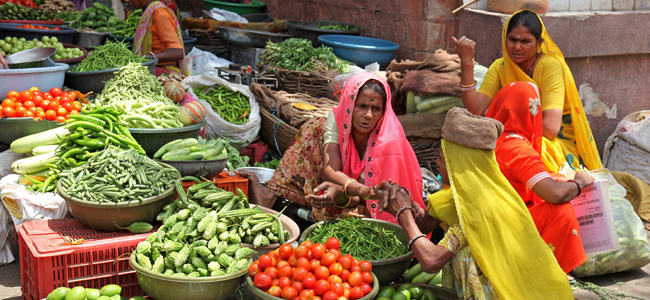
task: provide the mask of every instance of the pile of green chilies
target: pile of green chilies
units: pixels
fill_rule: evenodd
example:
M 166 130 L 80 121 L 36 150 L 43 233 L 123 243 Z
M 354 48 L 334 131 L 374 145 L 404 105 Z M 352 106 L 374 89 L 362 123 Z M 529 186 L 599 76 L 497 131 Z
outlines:
M 133 149 L 125 150 L 110 146 L 88 160 L 87 164 L 59 173 L 62 190 L 71 197 L 87 201 L 115 203 L 120 202 L 141 201 L 146 198 L 158 195 L 173 187 L 178 175 L 176 170 L 172 168 L 164 168 L 153 160 Z
M 229 122 L 235 124 L 243 124 L 248 122 L 248 117 L 251 111 L 251 107 L 247 96 L 237 91 L 232 91 L 224 86 L 206 86 L 193 88 L 194 93 L 201 99 L 209 103 L 213 109 L 220 117 Z
M 70 72 L 86 72 L 104 70 L 123 67 L 131 63 L 136 63 L 140 64 L 147 61 L 147 58 L 136 55 L 130 50 L 128 49 L 127 44 L 120 41 L 107 41 L 107 43 L 96 48 L 83 60 L 77 65 L 71 68 Z
M 317 226 L 309 235 L 307 240 L 317 243 L 325 243 L 328 238 L 335 237 L 339 240 L 341 245 L 340 250 L 342 254 L 351 254 L 352 256 L 361 260 L 381 260 L 396 257 L 404 254 L 408 252 L 407 247 L 395 236 L 394 232 L 377 226 L 372 223 L 356 218 L 347 218 L 345 219 L 340 219 L 336 222 Z
M 125 25 L 123 29 L 114 31 L 113 33 L 115 36 L 134 37 L 135 37 L 136 29 L 143 12 L 142 9 L 137 9 L 130 14 L 125 21 Z

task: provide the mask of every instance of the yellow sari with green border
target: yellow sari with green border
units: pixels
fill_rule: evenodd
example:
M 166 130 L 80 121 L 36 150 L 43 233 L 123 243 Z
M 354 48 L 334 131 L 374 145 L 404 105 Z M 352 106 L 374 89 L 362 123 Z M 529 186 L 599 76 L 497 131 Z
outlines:
M 442 145 L 450 182 L 450 188 L 429 196 L 430 214 L 451 226 L 454 230 L 450 230 L 441 244 L 449 248 L 451 244 L 465 241 L 469 248 L 452 250 L 457 255 L 450 263 L 448 270 L 468 269 L 469 278 L 462 278 L 461 289 L 456 283 L 456 289 L 462 299 L 489 299 L 493 289 L 500 299 L 574 299 L 566 274 L 561 269 L 548 246 L 540 236 L 526 206 L 507 180 L 501 173 L 493 150 L 482 150 L 465 147 L 443 139 Z M 489 279 L 489 283 L 479 277 L 483 274 Z M 475 268 L 471 267 L 474 260 Z M 479 292 L 467 291 L 473 289 Z

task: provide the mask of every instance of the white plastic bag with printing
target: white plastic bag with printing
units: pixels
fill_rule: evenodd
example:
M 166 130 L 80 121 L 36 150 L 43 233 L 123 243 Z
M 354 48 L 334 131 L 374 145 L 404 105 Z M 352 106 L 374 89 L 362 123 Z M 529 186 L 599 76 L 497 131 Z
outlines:
M 207 138 L 214 138 L 221 137 L 230 139 L 231 145 L 240 150 L 250 145 L 257 136 L 261 126 L 261 120 L 259 104 L 249 90 L 248 86 L 231 83 L 223 79 L 216 76 L 203 74 L 205 75 L 192 76 L 185 78 L 181 83 L 182 85 L 192 97 L 204 105 L 206 109 L 206 118 L 208 125 L 206 132 Z M 214 85 L 226 86 L 230 90 L 239 92 L 248 97 L 251 108 L 248 122 L 243 124 L 234 124 L 225 120 L 215 112 L 209 103 L 200 99 L 193 91 L 191 87 L 213 86 Z
M 185 56 L 185 61 L 188 67 L 191 76 L 199 75 L 204 74 L 216 73 L 217 72 L 215 68 L 220 67 L 226 67 L 233 63 L 226 59 L 217 57 L 217 56 L 210 52 L 201 50 L 195 47 L 193 47 L 192 51 Z
M 19 184 L 20 175 L 13 174 L 3 177 L 0 181 L 0 199 L 11 215 L 22 222 L 47 219 L 61 219 L 66 218 L 69 214 L 69 209 L 64 199 L 56 193 L 51 192 L 45 193 L 34 193 L 27 190 L 23 185 Z

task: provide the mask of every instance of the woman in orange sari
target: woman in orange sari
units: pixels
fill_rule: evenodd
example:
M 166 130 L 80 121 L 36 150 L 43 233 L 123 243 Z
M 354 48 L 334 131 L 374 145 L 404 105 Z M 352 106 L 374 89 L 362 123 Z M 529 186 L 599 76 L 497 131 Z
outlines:
M 542 145 L 542 116 L 538 89 L 535 84 L 528 82 L 513 82 L 503 88 L 494 98 L 486 116 L 500 121 L 504 126 L 504 132 L 497 141 L 496 156 L 501 171 L 520 196 L 528 208 L 540 234 L 553 252 L 564 272 L 569 272 L 587 260 L 582 244 L 578 222 L 573 206 L 569 202 L 580 194 L 582 189 L 593 182 L 594 178 L 586 172 L 578 171 L 574 180 L 565 180 L 558 182 L 545 170 L 540 153 Z

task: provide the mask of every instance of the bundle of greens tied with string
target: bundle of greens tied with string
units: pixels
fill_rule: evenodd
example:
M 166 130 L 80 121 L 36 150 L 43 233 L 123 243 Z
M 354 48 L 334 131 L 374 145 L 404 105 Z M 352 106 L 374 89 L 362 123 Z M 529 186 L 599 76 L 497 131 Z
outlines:
M 268 65 L 268 68 L 273 71 L 277 68 L 289 70 L 322 72 L 327 73 L 332 72 L 343 73 L 347 73 L 349 68 L 353 63 L 340 59 L 333 53 L 331 48 L 324 46 L 314 48 L 309 40 L 296 38 L 292 38 L 279 43 L 267 42 L 264 53 L 260 57 L 260 62 L 258 66 Z

